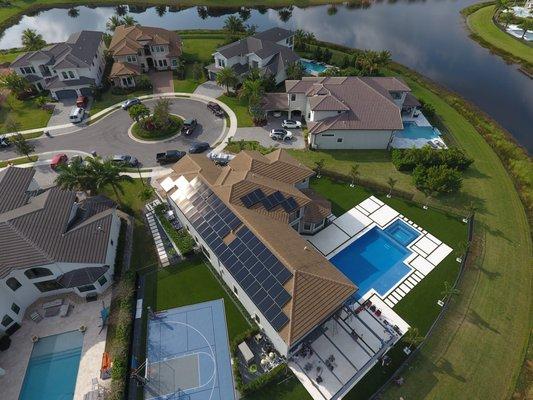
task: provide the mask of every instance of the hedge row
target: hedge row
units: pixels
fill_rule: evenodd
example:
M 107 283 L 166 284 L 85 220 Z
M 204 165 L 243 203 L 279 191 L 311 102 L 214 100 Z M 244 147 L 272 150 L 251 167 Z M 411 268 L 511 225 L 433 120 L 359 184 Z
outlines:
M 456 169 L 460 171 L 464 171 L 473 163 L 473 159 L 467 157 L 463 151 L 457 148 L 443 149 L 435 149 L 428 146 L 422 148 L 400 149 L 393 149 L 391 154 L 392 158 L 392 162 L 399 171 L 412 171 L 418 166 L 422 166 L 426 168 L 431 167 L 444 165 L 450 168 Z

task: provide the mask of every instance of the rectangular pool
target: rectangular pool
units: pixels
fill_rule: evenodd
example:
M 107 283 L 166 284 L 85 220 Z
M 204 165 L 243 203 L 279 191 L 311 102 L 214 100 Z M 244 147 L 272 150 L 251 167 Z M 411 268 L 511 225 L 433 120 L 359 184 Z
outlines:
M 82 350 L 83 340 L 83 334 L 78 331 L 73 331 L 60 334 L 41 338 L 34 344 L 26 372 L 22 388 L 19 396 L 19 400 L 38 400 L 45 399 L 68 400 L 73 399 Z
M 420 126 L 413 122 L 403 122 L 404 129 L 395 133 L 395 137 L 406 139 L 419 139 L 430 140 L 435 139 L 440 137 L 440 133 L 438 129 L 430 126 Z
M 382 297 L 412 270 L 403 262 L 411 252 L 406 246 L 420 234 L 401 220 L 397 220 L 387 228 L 383 230 L 378 227 L 373 228 L 330 259 L 334 265 L 358 286 L 357 297 L 361 297 L 373 288 Z

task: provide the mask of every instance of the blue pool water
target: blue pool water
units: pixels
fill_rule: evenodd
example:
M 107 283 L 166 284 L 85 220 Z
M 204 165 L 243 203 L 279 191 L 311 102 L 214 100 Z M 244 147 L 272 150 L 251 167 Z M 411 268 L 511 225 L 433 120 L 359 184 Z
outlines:
M 403 262 L 411 252 L 405 246 L 417 237 L 418 233 L 399 219 L 385 230 L 375 227 L 330 259 L 334 265 L 359 287 L 356 297 L 360 297 L 373 288 L 379 294 L 383 296 L 404 277 L 412 270 Z
M 439 129 L 427 126 L 419 126 L 413 122 L 404 122 L 404 129 L 395 133 L 396 137 L 408 139 L 421 139 L 430 140 L 438 138 L 440 135 Z
M 300 60 L 300 62 L 308 73 L 313 73 L 318 74 L 326 70 L 328 68 L 323 65 L 317 63 L 313 61 L 304 60 Z
M 74 331 L 57 335 L 41 338 L 34 345 L 25 376 L 22 388 L 20 393 L 19 400 L 40 400 L 44 399 L 65 400 L 69 400 L 73 399 L 83 342 L 83 334 L 78 331 Z

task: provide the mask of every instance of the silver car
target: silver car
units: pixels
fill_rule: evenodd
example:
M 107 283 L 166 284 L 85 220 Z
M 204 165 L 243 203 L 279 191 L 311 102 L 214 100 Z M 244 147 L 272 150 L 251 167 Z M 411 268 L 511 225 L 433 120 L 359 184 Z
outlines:
M 140 99 L 136 98 L 132 98 L 125 101 L 121 106 L 123 110 L 127 110 L 128 109 L 132 106 L 141 103 Z
M 284 120 L 281 126 L 284 128 L 291 129 L 297 129 L 301 128 L 302 124 L 300 121 L 292 120 L 288 119 L 290 120 Z

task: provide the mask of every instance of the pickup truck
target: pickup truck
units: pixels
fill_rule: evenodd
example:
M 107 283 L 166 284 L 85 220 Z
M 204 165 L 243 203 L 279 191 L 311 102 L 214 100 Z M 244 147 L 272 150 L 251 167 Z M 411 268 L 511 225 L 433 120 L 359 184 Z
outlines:
M 184 151 L 172 150 L 168 150 L 168 151 L 156 154 L 156 161 L 161 164 L 176 162 L 180 160 L 186 153 Z

